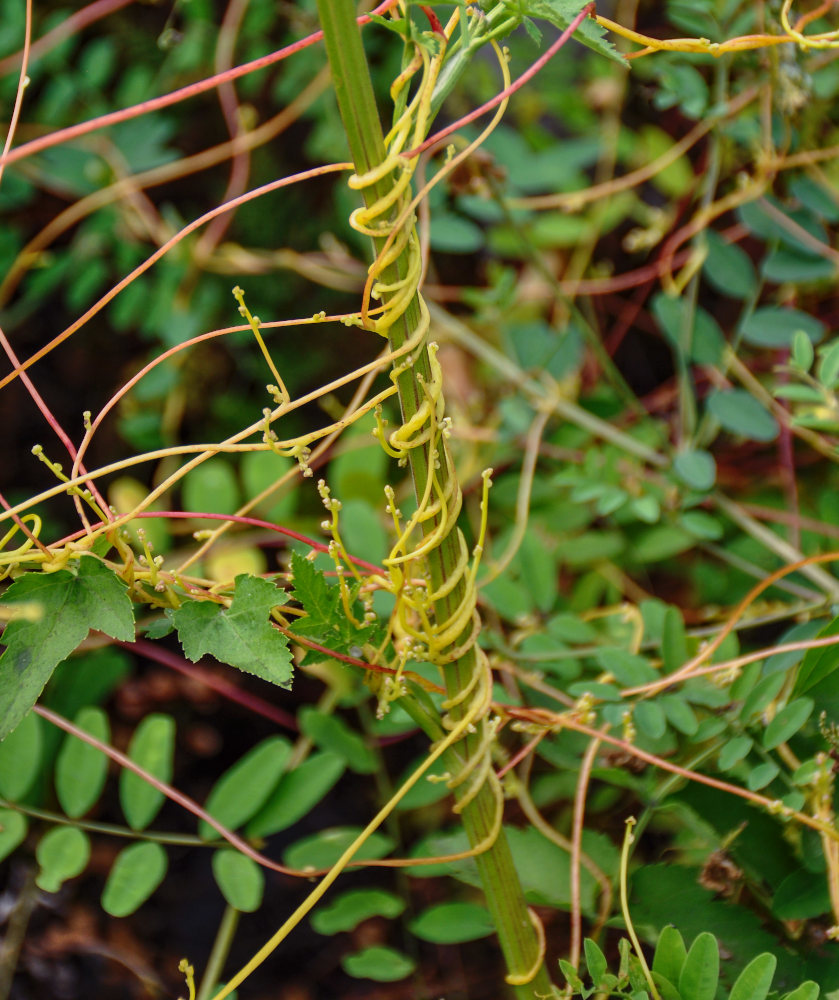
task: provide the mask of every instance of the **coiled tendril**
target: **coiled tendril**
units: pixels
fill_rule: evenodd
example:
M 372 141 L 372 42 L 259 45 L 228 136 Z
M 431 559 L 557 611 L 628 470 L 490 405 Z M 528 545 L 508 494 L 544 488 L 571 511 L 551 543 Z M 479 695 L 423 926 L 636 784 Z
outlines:
M 501 720 L 487 718 L 491 706 L 492 678 L 487 656 L 477 644 L 481 623 L 477 608 L 476 576 L 485 540 L 491 469 L 483 473 L 480 531 L 471 559 L 466 540 L 457 525 L 463 499 L 449 455 L 450 420 L 445 416 L 443 376 L 436 343 L 427 341 L 431 316 L 420 292 L 424 258 L 416 227 L 416 207 L 429 190 L 482 143 L 504 114 L 506 99 L 482 134 L 454 156 L 453 148 L 438 173 L 412 198 L 411 183 L 419 157 L 403 153 L 423 144 L 430 124 L 431 99 L 449 41 L 461 12 L 456 9 L 445 29 L 435 30 L 435 52 L 415 40 L 413 56 L 390 90 L 396 105 L 411 80 L 420 73 L 416 90 L 385 139 L 386 156 L 373 170 L 350 177 L 349 187 L 362 192 L 390 177 L 393 182 L 387 193 L 353 212 L 349 220 L 355 229 L 379 242 L 380 249 L 367 275 L 359 321 L 360 326 L 385 337 L 416 301 L 418 320 L 390 374 L 394 385 L 408 371 L 416 384 L 417 409 L 392 431 L 377 407 L 375 434 L 385 452 L 405 467 L 420 448 L 423 452 L 418 464 L 427 469 L 412 516 L 402 516 L 392 486 L 384 489 L 396 540 L 383 564 L 387 573 L 371 580 L 396 598 L 386 638 L 370 659 L 381 663 L 392 642 L 394 674 L 377 676 L 380 715 L 387 711 L 390 702 L 405 693 L 403 671 L 409 659 L 429 661 L 442 669 L 471 654 L 472 672 L 464 686 L 443 703 L 442 726 L 450 733 L 472 719 L 460 741 L 471 735 L 468 751 L 457 753 L 457 766 L 446 778 L 449 789 L 456 792 L 455 812 L 462 812 L 488 783 L 496 806 L 491 829 L 469 852 L 476 855 L 492 847 L 502 825 L 503 795 L 492 765 L 492 746 Z M 452 535 L 457 558 L 435 586 L 428 558 Z M 342 588 L 346 587 L 338 520 L 334 515 L 330 524 L 333 540 L 332 550 Z M 508 977 L 509 983 L 524 984 L 536 976 L 543 957 L 543 946 L 533 967 Z M 505 89 L 510 83 L 506 53 L 492 42 L 501 67 Z M 425 350 L 428 377 L 415 364 Z M 401 278 L 384 277 L 398 260 Z M 323 491 L 324 504 L 335 515 L 335 502 Z

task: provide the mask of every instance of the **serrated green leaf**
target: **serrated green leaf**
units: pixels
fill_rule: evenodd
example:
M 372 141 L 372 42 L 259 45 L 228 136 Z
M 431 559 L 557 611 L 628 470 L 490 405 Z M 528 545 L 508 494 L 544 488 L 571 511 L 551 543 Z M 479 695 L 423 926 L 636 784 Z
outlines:
M 709 412 L 725 430 L 748 439 L 764 442 L 772 441 L 778 436 L 779 430 L 777 422 L 774 417 L 761 403 L 745 390 L 739 389 L 729 389 L 725 390 L 713 389 L 705 401 Z
M 90 855 L 90 843 L 88 837 L 80 830 L 74 827 L 66 826 L 52 828 L 41 839 L 36 848 L 36 859 L 41 867 L 35 883 L 46 892 L 56 893 L 64 882 L 79 875 L 86 868 Z
M 678 990 L 684 1000 L 714 1000 L 716 992 L 719 973 L 719 949 L 715 938 L 710 932 L 702 932 L 694 941 L 687 955 L 679 977 Z
M 560 968 L 570 987 L 576 992 L 582 991 L 583 987 L 583 983 L 572 964 L 565 959 L 560 958 L 559 961 Z
M 764 1000 L 768 994 L 777 964 L 775 956 L 768 953 L 764 953 L 755 957 L 739 975 L 730 993 L 729 1000 Z
M 362 736 L 349 727 L 343 720 L 332 714 L 325 713 L 312 706 L 307 706 L 299 711 L 299 720 L 301 731 L 313 741 L 320 749 L 329 751 L 343 758 L 349 768 L 357 773 L 364 774 L 374 773 L 378 766 L 377 756 L 367 744 Z
M 808 720 L 814 709 L 814 703 L 812 699 L 804 697 L 792 701 L 776 714 L 764 731 L 763 742 L 764 748 L 771 749 L 785 742 L 795 734 L 804 724 Z
M 165 783 L 169 783 L 172 777 L 175 730 L 175 723 L 171 716 L 154 713 L 142 720 L 136 729 L 129 744 L 127 753 L 132 761 Z M 135 830 L 143 830 L 153 820 L 163 803 L 165 794 L 126 768 L 120 772 L 119 794 L 122 810 L 130 827 Z
M 652 971 L 660 974 L 673 983 L 678 983 L 687 955 L 687 951 L 682 936 L 674 926 L 668 925 L 663 928 L 656 945 L 652 966 Z
M 344 759 L 333 753 L 315 753 L 290 772 L 282 776 L 278 784 L 260 810 L 247 825 L 247 836 L 252 837 L 265 837 L 291 826 L 304 816 L 326 796 L 344 772 L 346 765 Z
M 28 824 L 25 816 L 12 810 L 0 809 L 0 861 L 4 860 L 23 841 L 26 836 Z
M 132 607 L 125 584 L 95 557 L 82 556 L 76 571 L 61 570 L 51 573 L 26 573 L 15 581 L 3 594 L 3 604 L 13 609 L 18 606 L 24 613 L 7 623 L 2 638 L 6 648 L 0 659 L 0 740 L 5 739 L 35 703 L 58 663 L 64 659 L 84 640 L 91 629 L 102 631 L 113 638 L 128 641 L 134 639 L 134 623 Z
M 519 13 L 526 16 L 545 19 L 559 28 L 565 30 L 584 5 L 578 0 L 523 0 L 517 6 Z M 574 37 L 595 51 L 625 66 L 626 62 L 606 36 L 606 31 L 590 18 L 586 18 L 577 30 Z
M 102 751 L 68 733 L 65 737 L 56 761 L 55 772 L 55 787 L 57 796 L 62 808 L 69 817 L 78 818 L 88 811 L 99 798 L 107 778 L 108 758 Z M 107 714 L 99 707 L 86 707 L 79 712 L 74 721 L 77 726 L 90 735 L 105 743 L 110 742 L 110 726 Z
M 434 905 L 425 910 L 409 923 L 410 932 L 422 940 L 438 944 L 456 944 L 480 939 L 493 933 L 495 929 L 490 914 L 486 908 L 477 904 L 465 902 L 451 902 Z
M 214 785 L 205 804 L 205 810 L 226 827 L 236 829 L 244 824 L 260 810 L 279 781 L 291 754 L 291 744 L 285 738 L 274 736 L 263 740 L 242 757 L 223 774 Z M 216 836 L 216 831 L 202 819 L 199 824 L 199 835 L 205 839 Z
M 164 878 L 168 864 L 166 852 L 159 844 L 152 842 L 140 842 L 131 845 L 120 852 L 113 864 L 102 892 L 101 905 L 106 912 L 115 917 L 125 917 L 136 911 L 152 894 Z
M 380 982 L 391 982 L 403 979 L 413 972 L 416 964 L 411 958 L 392 948 L 383 946 L 372 946 L 354 954 L 345 956 L 341 961 L 342 967 L 347 974 L 355 978 L 372 980 Z
M 43 746 L 42 723 L 39 716 L 30 712 L 22 720 L 15 730 L 0 745 L 0 794 L 9 801 L 16 802 L 22 799 L 29 790 L 37 775 L 42 762 Z
M 292 657 L 287 638 L 271 626 L 268 615 L 271 610 L 287 601 L 287 595 L 268 580 L 243 574 L 235 578 L 233 599 L 229 608 L 206 601 L 190 600 L 171 613 L 185 655 L 194 662 L 208 653 L 223 662 L 284 688 L 290 688 L 293 670 Z
M 345 892 L 328 905 L 317 908 L 310 919 L 312 926 L 317 933 L 327 935 L 353 930 L 362 922 L 376 916 L 382 916 L 392 920 L 402 913 L 406 905 L 405 901 L 392 893 L 376 889 L 359 889 Z
M 596 986 L 600 984 L 608 968 L 608 964 L 605 956 L 597 944 L 592 940 L 587 937 L 584 941 L 584 950 L 586 961 L 586 966 L 593 985 Z
M 212 860 L 212 870 L 216 882 L 229 905 L 240 912 L 255 912 L 261 905 L 263 897 L 265 880 L 262 870 L 253 859 L 233 849 L 224 849 L 214 852 Z
M 295 619 L 293 632 L 309 638 L 330 649 L 340 652 L 357 654 L 363 645 L 374 640 L 376 629 L 370 626 L 357 627 L 345 616 L 339 587 L 330 585 L 323 574 L 309 560 L 295 552 L 292 556 L 292 578 L 295 599 L 299 601 L 306 613 L 306 617 Z

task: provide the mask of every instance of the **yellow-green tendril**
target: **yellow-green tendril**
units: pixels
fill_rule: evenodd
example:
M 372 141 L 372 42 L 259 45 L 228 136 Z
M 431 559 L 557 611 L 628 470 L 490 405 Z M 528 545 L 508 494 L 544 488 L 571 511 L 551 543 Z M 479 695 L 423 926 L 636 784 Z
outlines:
M 10 528 L 0 541 L 0 570 L 0 581 L 6 578 L 20 563 L 22 559 L 39 538 L 42 527 L 42 522 L 39 516 L 33 513 L 24 516 L 20 519 L 24 526 L 28 523 L 32 525 L 30 534 L 17 548 L 5 551 L 6 546 L 16 533 L 22 529 L 16 524 Z
M 271 373 L 276 380 L 276 385 L 266 386 L 269 392 L 278 404 L 289 404 L 290 396 L 286 387 L 274 364 L 260 331 L 261 322 L 258 317 L 252 315 L 245 302 L 244 292 L 239 286 L 235 286 L 231 292 L 239 305 L 239 313 L 249 324 Z M 312 319 L 316 321 L 320 318 L 316 316 Z
M 360 582 L 361 578 L 354 564 L 351 560 L 341 538 L 339 527 L 339 515 L 342 505 L 340 501 L 331 497 L 330 489 L 322 478 L 318 483 L 318 490 L 325 508 L 330 515 L 329 519 L 324 521 L 321 525 L 324 530 L 330 532 L 333 540 L 329 543 L 328 552 L 335 566 L 344 613 L 348 621 L 358 628 L 363 624 L 355 618 L 352 609 L 352 596 L 345 577 L 346 573 L 344 566 L 348 565 L 356 580 Z
M 626 821 L 626 826 L 621 855 L 620 872 L 620 896 L 622 913 L 629 936 L 654 1000 L 662 1000 L 654 982 L 632 922 L 629 910 L 627 884 L 629 849 L 634 840 L 634 836 L 632 831 L 636 821 L 635 817 L 629 817 Z
M 185 975 L 188 992 L 188 1000 L 195 1000 L 196 994 L 194 976 L 194 967 L 189 963 L 187 959 L 182 959 L 179 964 L 178 970 Z
M 71 496 L 76 496 L 85 502 L 94 512 L 97 518 L 104 521 L 109 521 L 108 512 L 103 511 L 94 499 L 90 490 L 74 484 L 70 478 L 64 473 L 62 465 L 49 459 L 45 454 L 42 445 L 37 444 L 31 448 L 32 455 L 38 458 L 53 474 L 61 482 L 67 484 L 66 493 Z
M 394 647 L 392 682 L 378 685 L 379 713 L 387 712 L 387 703 L 402 693 L 402 674 L 409 658 L 423 659 L 444 668 L 474 650 L 475 668 L 464 690 L 443 704 L 445 729 L 455 729 L 457 715 L 475 712 L 484 720 L 491 701 L 491 675 L 488 660 L 476 644 L 480 628 L 475 580 L 485 541 L 490 471 L 484 472 L 479 539 L 471 561 L 466 541 L 457 526 L 463 498 L 448 455 L 449 420 L 445 416 L 442 369 L 437 357 L 438 345 L 426 342 L 431 316 L 419 291 L 424 261 L 415 226 L 417 205 L 436 184 L 482 142 L 504 114 L 504 101 L 483 133 L 456 156 L 449 156 L 439 172 L 412 198 L 411 183 L 418 157 L 406 157 L 403 152 L 421 145 L 427 134 L 431 112 L 431 98 L 450 38 L 461 16 L 458 9 L 451 17 L 435 54 L 420 46 L 390 89 L 396 107 L 410 81 L 420 73 L 417 89 L 385 138 L 386 157 L 375 168 L 349 178 L 350 188 L 362 191 L 389 177 L 394 180 L 386 195 L 352 213 L 350 222 L 357 231 L 384 242 L 368 273 L 361 309 L 362 326 L 384 337 L 415 300 L 420 317 L 390 375 L 393 383 L 410 371 L 416 388 L 417 410 L 398 427 L 390 431 L 378 405 L 374 434 L 386 453 L 406 467 L 413 449 L 424 449 L 429 467 L 415 513 L 405 521 L 398 510 L 393 489 L 386 487 L 387 509 L 397 538 L 384 564 L 386 575 L 373 577 L 372 583 L 392 593 L 396 601 L 385 638 L 375 659 L 381 660 L 390 641 Z M 490 752 L 499 722 L 495 721 L 478 726 L 479 738 L 447 784 L 458 793 L 456 811 L 463 811 L 488 781 L 497 805 L 492 830 L 479 847 L 489 848 L 500 830 L 503 796 L 492 769 Z M 456 564 L 435 589 L 427 559 L 451 535 L 455 538 Z M 459 588 L 464 593 L 457 606 L 444 619 L 439 618 L 441 603 Z M 508 55 L 495 45 L 505 87 L 509 85 Z M 382 274 L 397 260 L 402 261 L 402 278 L 384 281 Z M 427 378 L 413 367 L 422 349 L 427 350 L 429 373 Z M 341 541 L 333 522 L 329 528 L 338 547 Z M 523 983 L 536 975 L 527 970 Z
M 511 986 L 522 986 L 532 981 L 538 973 L 544 960 L 546 951 L 546 942 L 544 926 L 539 916 L 532 908 L 528 908 L 528 914 L 537 936 L 538 949 L 536 958 L 531 968 L 524 973 L 516 974 L 508 974 L 504 980 Z

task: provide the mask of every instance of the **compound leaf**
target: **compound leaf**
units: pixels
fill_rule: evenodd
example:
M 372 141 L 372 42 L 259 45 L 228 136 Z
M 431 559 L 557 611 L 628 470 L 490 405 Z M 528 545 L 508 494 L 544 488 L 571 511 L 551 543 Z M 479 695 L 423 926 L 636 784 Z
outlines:
M 299 601 L 306 613 L 305 617 L 297 619 L 294 623 L 294 632 L 338 652 L 357 654 L 363 645 L 374 640 L 374 629 L 368 625 L 360 628 L 349 621 L 344 611 L 339 587 L 328 583 L 323 573 L 307 559 L 297 553 L 292 554 L 292 572 L 295 599 Z M 364 614 L 360 609 L 358 618 Z
M 272 627 L 268 620 L 270 610 L 286 602 L 288 596 L 268 580 L 244 574 L 235 577 L 233 600 L 229 608 L 206 601 L 189 601 L 170 614 L 186 656 L 194 662 L 207 652 L 221 661 L 284 688 L 291 688 L 292 656 L 286 637 Z
M 545 19 L 563 31 L 584 6 L 579 0 L 525 0 L 518 5 L 521 13 L 530 17 Z M 605 36 L 605 30 L 588 17 L 579 26 L 574 37 L 595 51 L 625 66 L 625 61 Z
M 50 573 L 27 573 L 14 582 L 3 595 L 3 604 L 21 610 L 20 616 L 12 618 L 2 634 L 6 649 L 0 657 L 0 741 L 9 735 L 35 703 L 54 670 L 86 637 L 91 628 L 103 632 L 113 638 L 128 641 L 134 639 L 134 624 L 132 607 L 125 585 L 118 576 L 95 557 L 83 555 L 76 570 L 60 570 Z

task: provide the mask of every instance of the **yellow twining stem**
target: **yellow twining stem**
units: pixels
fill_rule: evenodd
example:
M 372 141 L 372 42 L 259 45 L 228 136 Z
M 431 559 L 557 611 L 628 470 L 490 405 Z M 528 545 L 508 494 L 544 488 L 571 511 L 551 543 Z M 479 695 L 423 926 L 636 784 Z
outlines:
M 797 26 L 792 26 L 789 17 L 794 0 L 784 0 L 780 14 L 780 19 L 783 35 L 758 34 L 735 37 L 719 42 L 712 42 L 707 38 L 656 39 L 633 30 L 600 14 L 593 15 L 595 21 L 619 36 L 643 46 L 641 50 L 627 54 L 626 58 L 631 59 L 661 51 L 703 53 L 718 57 L 730 52 L 758 49 L 793 42 L 803 49 L 822 49 L 839 47 L 839 30 L 809 35 L 805 35 L 800 29 L 809 20 L 806 14 L 800 19 Z
M 385 139 L 386 157 L 371 171 L 350 177 L 350 187 L 361 191 L 392 177 L 389 193 L 351 215 L 351 225 L 379 242 L 379 252 L 369 271 L 357 324 L 384 337 L 416 301 L 420 319 L 402 347 L 391 374 L 393 384 L 408 371 L 414 377 L 419 404 L 415 414 L 388 435 L 380 409 L 376 409 L 376 435 L 386 452 L 405 466 L 414 450 L 422 450 L 427 470 L 415 513 L 406 520 L 398 510 L 393 489 L 386 490 L 387 508 L 398 537 L 384 563 L 385 573 L 370 580 L 396 597 L 387 633 L 393 644 L 396 678 L 379 689 L 385 702 L 402 694 L 401 673 L 410 657 L 421 658 L 443 667 L 471 653 L 475 662 L 467 684 L 443 704 L 445 737 L 433 745 L 425 761 L 368 824 L 308 897 L 251 960 L 213 999 L 222 1000 L 265 960 L 323 896 L 371 833 L 382 823 L 412 786 L 446 753 L 457 766 L 450 768 L 449 787 L 457 792 L 455 810 L 462 811 L 489 784 L 495 808 L 489 830 L 468 854 L 475 855 L 491 848 L 500 833 L 503 815 L 503 793 L 492 767 L 491 749 L 500 720 L 487 721 L 492 695 L 492 676 L 487 655 L 476 645 L 480 624 L 476 609 L 475 575 L 485 541 L 490 471 L 484 474 L 481 526 L 471 565 L 466 542 L 456 523 L 462 504 L 461 490 L 450 470 L 442 373 L 434 344 L 426 344 L 431 315 L 419 291 L 423 257 L 415 227 L 415 209 L 422 197 L 481 142 L 502 117 L 507 103 L 503 101 L 485 132 L 457 156 L 450 158 L 430 183 L 412 199 L 411 182 L 418 158 L 402 155 L 425 140 L 431 116 L 431 99 L 450 37 L 461 14 L 456 9 L 434 54 L 419 45 L 390 91 L 396 102 L 415 75 L 420 77 L 416 90 Z M 453 534 L 458 554 L 454 567 L 445 580 L 433 586 L 427 557 Z M 331 550 L 338 570 L 348 561 L 338 528 L 339 504 L 322 485 L 320 494 L 331 517 L 324 523 L 333 540 Z M 509 981 L 522 985 L 534 979 L 542 963 L 545 938 L 542 934 L 534 967 L 514 973 Z M 427 351 L 429 378 L 425 378 L 413 368 L 422 351 Z M 506 55 L 495 45 L 506 89 L 510 83 Z M 455 608 L 441 615 L 440 608 L 453 593 L 464 593 Z M 398 281 L 383 276 L 398 259 L 402 276 Z M 338 578 L 348 606 L 349 592 L 341 571 Z M 461 748 L 467 735 L 472 735 L 468 750 Z M 381 659 L 389 645 L 386 641 L 378 652 Z M 271 423 L 266 417 L 266 440 Z M 408 5 L 399 5 L 404 17 Z
M 408 792 L 440 757 L 452 748 L 479 719 L 484 708 L 484 704 L 475 704 L 445 738 L 435 746 L 424 761 L 376 815 L 342 855 L 318 885 L 270 939 L 232 979 L 212 999 L 223 1000 L 245 980 L 258 966 L 262 964 L 287 936 L 317 904 L 371 834 L 379 827 Z M 469 854 L 481 853 L 476 847 Z M 490 840 L 484 849 L 492 845 Z

